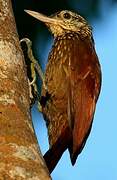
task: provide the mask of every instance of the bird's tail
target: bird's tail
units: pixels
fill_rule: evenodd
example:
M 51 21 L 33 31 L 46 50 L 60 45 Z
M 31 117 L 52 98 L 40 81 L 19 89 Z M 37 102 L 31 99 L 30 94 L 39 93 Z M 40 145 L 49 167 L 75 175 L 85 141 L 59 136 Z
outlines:
M 44 158 L 47 166 L 50 173 L 53 171 L 61 157 L 64 151 L 68 148 L 68 144 L 69 144 L 71 138 L 70 135 L 69 130 L 67 127 L 66 129 L 61 135 L 58 139 L 55 144 L 53 144 L 51 148 L 45 153 Z

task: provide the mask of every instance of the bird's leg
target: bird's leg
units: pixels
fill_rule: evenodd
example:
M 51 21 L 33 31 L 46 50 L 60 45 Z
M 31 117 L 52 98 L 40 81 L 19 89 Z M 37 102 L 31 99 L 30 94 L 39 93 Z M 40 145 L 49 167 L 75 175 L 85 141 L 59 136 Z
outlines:
M 25 42 L 27 46 L 28 50 L 27 49 L 27 54 L 30 61 L 31 65 L 30 64 L 31 74 L 32 79 L 31 82 L 29 78 L 29 88 L 30 96 L 31 100 L 33 97 L 32 92 L 31 88 L 32 90 L 32 85 L 33 87 L 33 88 L 35 91 L 36 93 L 37 91 L 37 95 L 39 95 L 38 90 L 36 83 L 36 71 L 42 81 L 43 85 L 44 88 L 47 89 L 45 84 L 45 80 L 44 73 L 43 73 L 41 68 L 39 64 L 38 65 L 38 61 L 34 58 L 32 51 L 32 47 L 31 49 L 32 45 L 32 43 L 28 38 L 24 38 L 20 40 L 20 44 L 21 42 Z M 38 108 L 40 112 L 42 108 L 41 109 L 41 105 L 39 101 L 38 102 Z
M 26 43 L 28 48 L 28 53 L 27 51 L 28 55 L 28 56 L 30 60 L 32 63 L 32 74 L 34 77 L 34 79 L 32 80 L 32 84 L 34 80 L 35 83 L 36 76 L 35 78 L 36 73 L 34 71 L 36 70 L 38 74 L 42 81 L 44 87 L 46 90 L 45 80 L 44 73 L 43 73 L 41 68 L 38 62 L 34 57 L 32 51 L 32 43 L 28 38 L 24 38 L 19 41 L 21 42 L 25 42 Z

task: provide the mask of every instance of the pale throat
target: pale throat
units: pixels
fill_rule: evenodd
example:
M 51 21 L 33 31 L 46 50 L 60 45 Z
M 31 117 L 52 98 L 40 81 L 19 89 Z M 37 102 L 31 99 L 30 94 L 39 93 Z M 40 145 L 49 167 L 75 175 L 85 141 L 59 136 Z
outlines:
M 92 31 L 89 27 L 85 26 L 81 26 L 81 27 L 74 28 L 74 30 L 70 29 L 66 29 L 59 25 L 52 25 L 54 26 L 49 26 L 49 27 L 50 30 L 56 39 L 57 36 L 61 36 L 67 33 L 76 33 L 84 37 L 89 36 L 91 36 L 92 32 Z

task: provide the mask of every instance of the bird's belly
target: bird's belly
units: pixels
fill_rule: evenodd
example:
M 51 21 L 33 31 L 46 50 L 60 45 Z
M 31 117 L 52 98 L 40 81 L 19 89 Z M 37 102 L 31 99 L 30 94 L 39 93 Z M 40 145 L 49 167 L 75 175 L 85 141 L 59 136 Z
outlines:
M 68 80 L 65 73 L 62 65 L 57 64 L 56 66 L 58 67 L 51 67 L 51 69 L 50 67 L 51 71 L 49 71 L 49 66 L 48 68 L 46 72 L 47 72 L 46 79 L 46 81 L 48 92 L 51 96 L 53 104 L 57 107 L 55 108 L 60 108 L 62 107 L 64 109 L 63 107 L 65 107 L 67 102 L 68 94 Z
M 59 68 L 55 71 L 48 72 L 48 77 L 46 74 L 46 82 L 48 93 L 50 94 L 50 98 L 43 109 L 43 113 L 48 125 L 46 126 L 48 127 L 49 141 L 51 145 L 55 143 L 59 136 L 63 133 L 66 128 L 68 128 L 67 111 L 68 90 L 67 80 L 65 76 L 64 71 L 61 69 Z M 44 96 L 45 92 L 43 88 L 42 92 L 42 96 Z

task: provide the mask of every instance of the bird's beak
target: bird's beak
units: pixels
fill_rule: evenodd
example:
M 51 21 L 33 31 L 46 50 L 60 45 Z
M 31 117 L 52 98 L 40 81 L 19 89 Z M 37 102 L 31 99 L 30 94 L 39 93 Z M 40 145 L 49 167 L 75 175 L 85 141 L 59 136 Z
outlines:
M 48 17 L 38 12 L 33 11 L 29 10 L 24 10 L 25 12 L 39 20 L 45 23 L 50 24 L 58 24 L 58 20 L 53 17 Z

